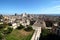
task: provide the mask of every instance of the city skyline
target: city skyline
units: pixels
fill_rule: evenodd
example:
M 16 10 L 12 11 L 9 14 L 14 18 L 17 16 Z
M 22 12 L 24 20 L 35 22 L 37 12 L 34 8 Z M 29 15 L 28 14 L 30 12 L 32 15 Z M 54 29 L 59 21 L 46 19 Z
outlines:
M 31 13 L 36 14 L 49 14 L 47 13 L 52 14 L 58 14 L 56 13 L 60 14 L 60 0 L 0 0 L 0 14 L 12 14 L 19 13 L 17 14 L 24 13 L 26 12 L 27 13 L 33 14 Z

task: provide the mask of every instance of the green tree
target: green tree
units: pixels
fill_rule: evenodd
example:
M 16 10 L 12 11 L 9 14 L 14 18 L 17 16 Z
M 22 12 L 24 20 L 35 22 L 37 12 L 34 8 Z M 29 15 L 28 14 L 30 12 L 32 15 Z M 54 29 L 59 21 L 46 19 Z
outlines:
M 2 13 L 1 15 L 0 13 L 0 19 L 4 18 L 3 17 Z
M 9 27 L 8 26 L 7 30 L 4 30 L 3 32 L 4 34 L 8 34 L 12 32 L 13 29 Z
M 28 31 L 30 31 L 34 29 L 30 26 L 29 26 L 23 30 Z
M 41 35 L 42 36 L 44 37 L 48 35 L 49 33 L 50 35 L 50 31 L 47 29 L 43 29 Z
M 5 39 L 5 38 L 6 35 L 4 35 L 12 32 L 12 28 L 9 27 L 5 24 L 1 24 L 0 27 L 0 40 Z M 7 29 L 6 30 L 6 28 L 7 28 Z
M 17 13 L 15 13 L 15 16 L 17 16 Z
M 1 32 L 0 33 L 0 40 L 4 39 L 3 38 L 3 36 Z
M 9 26 L 12 26 L 12 23 L 8 23 Z
M 17 29 L 21 29 L 25 27 L 24 26 L 20 24 L 21 25 L 17 27 Z

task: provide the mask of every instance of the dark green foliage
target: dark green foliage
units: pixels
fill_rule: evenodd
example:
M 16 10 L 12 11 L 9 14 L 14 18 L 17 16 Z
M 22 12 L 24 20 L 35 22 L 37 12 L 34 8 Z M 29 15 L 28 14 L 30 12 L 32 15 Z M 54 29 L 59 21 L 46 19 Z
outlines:
M 13 29 L 9 27 L 8 28 L 8 29 L 3 31 L 4 34 L 8 34 L 12 32 Z
M 45 21 L 46 23 L 46 27 L 52 27 L 53 25 L 52 21 Z
M 10 26 L 12 26 L 12 24 L 10 23 L 7 24 Z
M 60 40 L 60 36 L 55 34 L 49 33 L 51 34 L 48 34 L 44 37 L 40 36 L 40 40 Z
M 36 21 L 30 21 L 30 25 L 33 25 L 35 22 Z
M 0 16 L 0 22 L 2 22 L 1 19 L 3 19 L 3 15 L 1 13 Z
M 17 29 L 21 29 L 25 27 L 24 26 L 20 24 L 20 27 L 19 25 Z
M 41 34 L 43 37 L 49 34 L 51 32 L 47 29 L 43 29 Z
M 3 29 L 6 27 L 2 24 L 0 24 L 0 31 L 3 32 Z
M 34 30 L 33 29 L 33 28 L 29 26 L 23 30 L 28 31 Z
M 3 37 L 1 31 L 0 34 L 0 40 L 2 40 Z
M 0 19 L 4 18 L 3 17 L 2 13 L 1 15 L 0 13 Z
M 12 28 L 9 27 L 7 27 L 7 24 L 0 24 L 0 40 L 5 39 L 5 36 L 8 34 L 12 32 Z M 5 28 L 7 29 L 5 30 Z M 5 34 L 6 34 L 6 35 Z
M 43 29 L 41 35 L 40 36 L 40 40 L 60 40 L 60 36 L 52 33 L 51 34 L 50 30 L 46 29 Z
M 4 39 L 3 38 L 3 34 L 2 36 L 3 32 L 3 28 L 4 28 L 3 24 L 0 24 L 0 40 Z
M 17 16 L 17 13 L 15 13 L 15 16 Z
M 4 27 L 3 24 L 0 24 L 0 29 L 2 29 Z

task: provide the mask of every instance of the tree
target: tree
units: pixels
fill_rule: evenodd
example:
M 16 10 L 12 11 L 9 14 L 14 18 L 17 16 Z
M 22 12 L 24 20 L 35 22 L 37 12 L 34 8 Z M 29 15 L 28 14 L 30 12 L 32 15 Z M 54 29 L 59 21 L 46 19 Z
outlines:
M 0 40 L 4 39 L 3 38 L 3 36 L 1 32 L 0 33 Z
M 39 40 L 60 40 L 60 36 L 55 34 L 51 32 L 47 29 L 43 29 L 40 36 Z
M 15 16 L 17 16 L 17 13 L 15 13 Z
M 46 29 L 42 29 L 42 31 L 41 36 L 45 37 L 46 36 L 49 34 L 50 34 L 50 30 Z
M 36 22 L 34 20 L 32 21 L 30 21 L 30 25 L 32 25 Z
M 0 23 L 2 20 L 1 19 L 3 19 L 3 15 L 1 13 L 0 15 Z
M 9 27 L 8 28 L 8 29 L 3 31 L 4 34 L 8 34 L 12 32 L 13 29 Z
M 0 19 L 4 18 L 3 17 L 2 13 L 1 15 L 0 13 Z
M 5 40 L 5 34 L 8 34 L 12 32 L 12 28 L 8 27 L 7 28 L 7 24 L 0 24 L 0 40 L 3 40 L 1 39 Z M 6 28 L 8 29 L 5 29 Z
M 10 26 L 12 26 L 12 24 L 10 23 L 7 24 Z
M 2 29 L 4 27 L 3 24 L 0 24 L 0 29 Z
M 20 24 L 21 25 L 17 27 L 17 29 L 21 29 L 25 27 L 24 26 Z
M 30 26 L 29 26 L 23 30 L 28 31 L 30 31 L 34 29 Z

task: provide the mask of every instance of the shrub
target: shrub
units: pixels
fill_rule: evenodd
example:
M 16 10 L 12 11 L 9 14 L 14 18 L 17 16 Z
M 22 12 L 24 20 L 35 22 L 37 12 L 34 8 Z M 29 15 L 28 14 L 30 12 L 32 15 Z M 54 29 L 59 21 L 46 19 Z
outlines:
M 3 37 L 0 31 L 0 40 L 2 40 Z
M 12 32 L 13 29 L 9 27 L 8 28 L 6 31 L 5 29 L 3 33 L 5 34 L 8 34 Z
M 33 28 L 29 26 L 23 30 L 28 31 L 34 30 L 33 29 Z
M 42 33 L 41 32 L 42 36 L 41 34 L 39 40 L 60 40 L 60 36 L 53 33 L 51 33 L 46 29 L 44 29 Z
M 10 26 L 12 26 L 12 24 L 10 23 L 7 24 Z
M 0 29 L 2 29 L 4 27 L 3 24 L 0 24 Z
M 21 29 L 25 27 L 24 26 L 20 24 L 21 25 L 17 27 L 17 29 Z
M 50 34 L 50 31 L 47 29 L 43 29 L 41 35 L 44 37 L 49 34 Z

